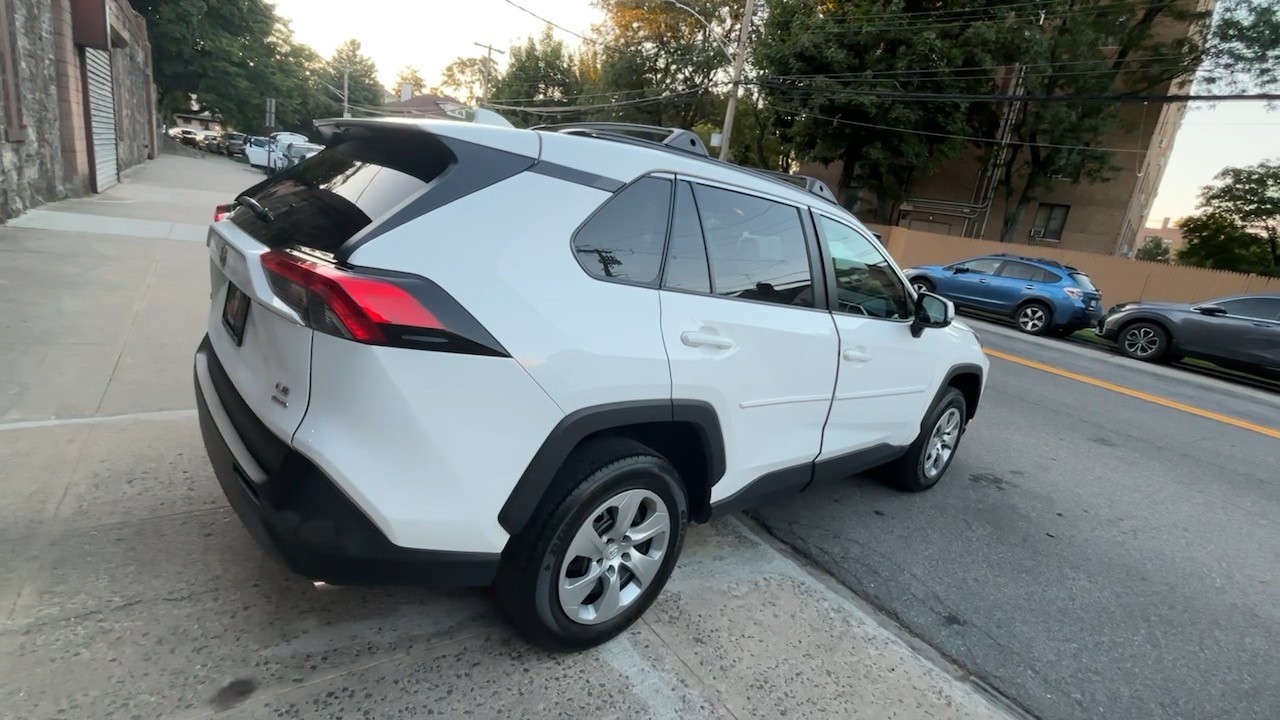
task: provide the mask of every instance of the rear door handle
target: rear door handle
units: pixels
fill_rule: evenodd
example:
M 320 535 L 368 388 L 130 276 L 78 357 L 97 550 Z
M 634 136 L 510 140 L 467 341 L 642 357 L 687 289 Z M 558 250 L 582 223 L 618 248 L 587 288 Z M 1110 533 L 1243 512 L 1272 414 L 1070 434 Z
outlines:
M 1033 290 L 1037 288 L 1033 285 L 1029 284 L 1024 286 L 1024 289 L 1029 290 Z
M 719 349 L 728 349 L 734 347 L 734 342 L 728 338 L 721 336 L 707 333 L 690 331 L 686 331 L 681 334 L 681 340 L 683 344 L 692 347 L 711 347 Z
M 988 280 L 984 279 L 980 279 L 977 281 L 981 284 L 988 284 L 989 282 Z
M 868 354 L 856 351 L 857 350 L 847 349 L 841 354 L 844 360 L 852 362 L 867 362 L 873 358 Z

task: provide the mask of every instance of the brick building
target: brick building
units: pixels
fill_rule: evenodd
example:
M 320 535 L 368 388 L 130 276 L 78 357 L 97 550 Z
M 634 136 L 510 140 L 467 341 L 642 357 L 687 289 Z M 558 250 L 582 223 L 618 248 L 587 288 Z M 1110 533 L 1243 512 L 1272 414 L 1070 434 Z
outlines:
M 128 0 L 0 0 L 0 221 L 13 217 L 32 207 L 62 198 L 103 191 L 118 181 L 120 171 L 154 157 L 159 150 L 150 46 L 144 19 L 129 6 Z

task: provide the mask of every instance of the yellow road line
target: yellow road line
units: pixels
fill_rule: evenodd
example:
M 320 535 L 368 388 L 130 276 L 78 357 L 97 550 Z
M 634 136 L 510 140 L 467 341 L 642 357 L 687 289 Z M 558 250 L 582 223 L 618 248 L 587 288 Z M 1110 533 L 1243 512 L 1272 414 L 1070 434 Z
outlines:
M 1280 429 L 1273 428 L 1181 403 L 1165 398 L 1118 385 L 1112 383 L 992 349 L 985 349 L 986 354 L 992 357 L 1014 363 L 1146 401 L 1155 404 L 1258 433 L 1274 438 L 1280 439 Z

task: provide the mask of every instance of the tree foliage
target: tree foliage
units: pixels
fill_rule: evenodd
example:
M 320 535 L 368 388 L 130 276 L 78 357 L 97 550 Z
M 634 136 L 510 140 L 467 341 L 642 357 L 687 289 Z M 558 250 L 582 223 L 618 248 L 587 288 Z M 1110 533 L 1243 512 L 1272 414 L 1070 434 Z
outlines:
M 1166 263 L 1170 261 L 1171 257 L 1171 252 L 1169 247 L 1161 238 L 1155 237 L 1148 237 L 1138 249 L 1135 254 L 1136 259 L 1145 261 Z
M 399 96 L 401 86 L 406 83 L 411 86 L 412 93 L 416 95 L 424 92 L 427 86 L 425 80 L 421 75 L 418 69 L 413 66 L 406 66 L 400 70 L 396 78 L 396 82 L 394 87 L 390 89 L 392 95 Z
M 496 61 L 487 56 L 459 57 L 448 64 L 442 71 L 440 84 L 431 91 L 435 93 L 454 97 L 469 105 L 474 105 L 480 102 L 484 95 L 487 86 L 498 81 L 500 75 Z
M 153 73 L 158 93 L 158 111 L 167 118 L 174 112 L 209 111 L 231 127 L 252 133 L 282 128 L 310 133 L 312 119 L 340 114 L 340 99 L 327 85 L 341 88 L 341 71 L 335 69 L 334 62 L 358 61 L 357 91 L 353 91 L 353 101 L 372 106 L 382 104 L 382 91 L 368 92 L 365 79 L 372 80 L 376 72 L 370 60 L 360 54 L 358 42 L 351 41 L 332 59 L 326 62 L 312 48 L 297 41 L 288 23 L 276 15 L 272 4 L 264 0 L 131 0 L 133 8 L 145 17 L 152 49 Z M 276 127 L 264 128 L 266 99 L 276 98 Z M 349 51 L 355 42 L 355 54 Z
M 1183 264 L 1267 275 L 1280 275 L 1280 162 L 1264 162 L 1251 166 L 1226 168 L 1215 177 L 1216 183 L 1203 188 L 1199 205 L 1201 212 L 1180 224 L 1186 243 L 1177 260 Z

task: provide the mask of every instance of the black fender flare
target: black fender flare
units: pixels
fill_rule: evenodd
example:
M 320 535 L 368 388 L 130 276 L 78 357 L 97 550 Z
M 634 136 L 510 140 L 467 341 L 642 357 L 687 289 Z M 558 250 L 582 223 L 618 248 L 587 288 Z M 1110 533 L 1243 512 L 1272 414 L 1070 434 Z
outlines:
M 725 445 L 718 415 L 710 404 L 702 401 L 665 399 L 661 400 L 617 402 L 579 409 L 565 416 L 551 431 L 529 463 L 498 514 L 498 522 L 510 535 L 516 535 L 525 528 L 550 488 L 555 475 L 573 450 L 586 438 L 602 432 L 636 425 L 660 423 L 688 423 L 696 429 L 706 457 L 706 483 L 702 491 L 706 497 L 690 497 L 690 507 L 709 507 L 711 488 L 724 476 L 726 465 Z
M 943 395 L 952 384 L 953 380 L 959 376 L 966 375 L 975 375 L 978 380 L 978 392 L 972 400 L 966 398 L 968 420 L 972 419 L 976 413 L 982 390 L 985 377 L 981 366 L 971 363 L 962 363 L 953 366 L 948 370 L 938 387 L 921 421 L 921 431 L 925 431 L 924 424 L 928 417 L 942 400 Z

